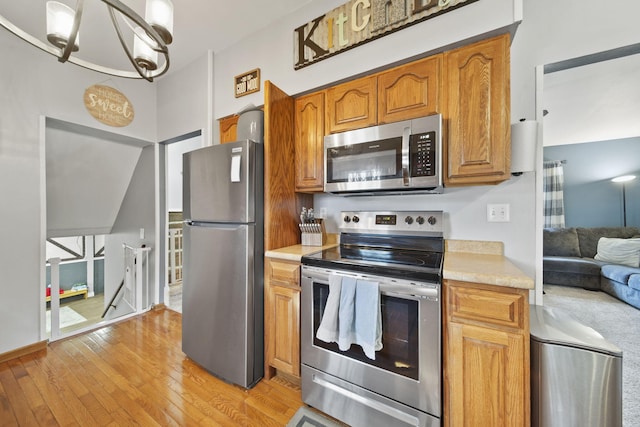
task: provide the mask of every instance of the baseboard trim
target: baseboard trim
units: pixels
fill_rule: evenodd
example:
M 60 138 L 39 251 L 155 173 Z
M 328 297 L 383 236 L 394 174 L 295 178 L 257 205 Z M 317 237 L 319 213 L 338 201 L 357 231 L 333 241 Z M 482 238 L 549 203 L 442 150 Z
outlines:
M 14 359 L 33 353 L 43 350 L 47 349 L 48 340 L 45 340 L 23 347 L 1 354 L 0 355 L 0 364 L 8 361 Z

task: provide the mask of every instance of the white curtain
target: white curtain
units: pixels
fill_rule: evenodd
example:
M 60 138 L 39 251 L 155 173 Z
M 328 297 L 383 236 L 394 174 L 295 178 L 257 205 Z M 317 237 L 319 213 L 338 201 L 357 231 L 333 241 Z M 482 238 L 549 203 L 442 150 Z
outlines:
M 543 169 L 544 189 L 544 228 L 565 228 L 565 223 L 563 193 L 564 179 L 562 161 L 545 161 Z

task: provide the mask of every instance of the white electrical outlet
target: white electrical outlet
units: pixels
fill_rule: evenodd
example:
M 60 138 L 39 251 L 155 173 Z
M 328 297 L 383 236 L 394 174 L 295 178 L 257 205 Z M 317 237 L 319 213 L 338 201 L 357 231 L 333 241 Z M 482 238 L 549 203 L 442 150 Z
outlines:
M 487 222 L 510 222 L 510 204 L 487 204 Z
M 324 207 L 323 207 L 319 209 L 319 218 L 327 219 L 327 209 Z

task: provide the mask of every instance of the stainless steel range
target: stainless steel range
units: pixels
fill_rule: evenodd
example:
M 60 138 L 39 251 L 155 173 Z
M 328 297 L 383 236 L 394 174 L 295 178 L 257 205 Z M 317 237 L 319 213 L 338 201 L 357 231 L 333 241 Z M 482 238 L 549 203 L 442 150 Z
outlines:
M 339 247 L 302 258 L 301 346 L 302 396 L 305 403 L 353 426 L 439 426 L 442 406 L 441 331 L 441 276 L 444 247 L 443 232 L 443 213 L 439 211 L 401 211 L 397 212 L 343 212 Z

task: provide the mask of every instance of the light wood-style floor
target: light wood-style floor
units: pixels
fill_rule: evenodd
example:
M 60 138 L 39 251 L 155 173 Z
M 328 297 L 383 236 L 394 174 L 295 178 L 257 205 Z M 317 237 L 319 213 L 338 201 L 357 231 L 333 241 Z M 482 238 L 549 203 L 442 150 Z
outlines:
M 279 377 L 261 381 L 249 391 L 228 384 L 213 377 L 185 356 L 181 350 L 181 314 L 168 309 L 157 309 L 137 317 L 85 334 L 52 343 L 43 351 L 0 364 L 0 426 L 130 426 L 284 426 L 302 404 L 299 387 Z

